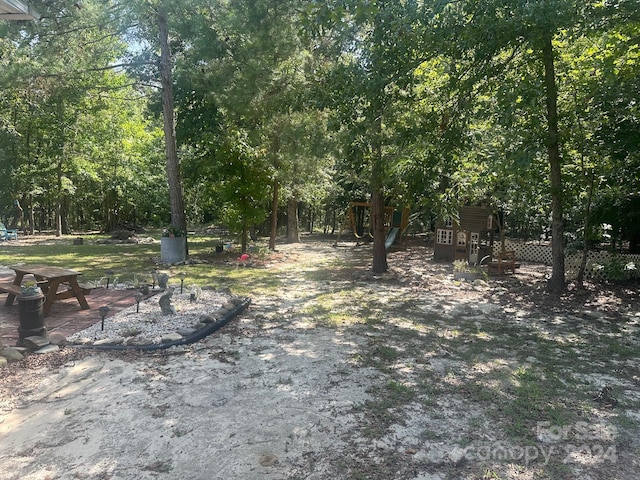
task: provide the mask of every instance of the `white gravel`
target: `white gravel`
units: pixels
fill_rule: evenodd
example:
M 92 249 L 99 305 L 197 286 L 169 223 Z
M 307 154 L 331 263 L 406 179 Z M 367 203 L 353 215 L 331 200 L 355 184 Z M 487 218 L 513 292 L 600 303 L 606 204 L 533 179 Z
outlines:
M 67 342 L 85 344 L 91 343 L 134 344 L 156 344 L 161 342 L 163 336 L 174 333 L 180 330 L 197 328 L 204 316 L 212 317 L 216 319 L 227 311 L 223 307 L 233 300 L 229 294 L 211 289 L 198 289 L 196 302 L 191 302 L 190 298 L 191 290 L 185 287 L 181 295 L 179 286 L 174 288 L 174 292 L 171 298 L 171 304 L 176 310 L 176 314 L 163 314 L 158 302 L 163 293 L 159 293 L 140 302 L 139 309 L 135 304 L 112 315 L 107 314 L 104 321 L 104 330 L 100 321 L 91 326 L 68 337 Z

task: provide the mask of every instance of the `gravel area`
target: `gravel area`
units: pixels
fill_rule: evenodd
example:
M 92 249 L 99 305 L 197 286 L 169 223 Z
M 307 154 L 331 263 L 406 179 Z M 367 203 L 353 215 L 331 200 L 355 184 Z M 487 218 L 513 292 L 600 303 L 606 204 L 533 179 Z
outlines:
M 67 338 L 68 342 L 76 344 L 124 344 L 135 345 L 158 344 L 169 335 L 179 334 L 185 336 L 203 327 L 205 323 L 210 323 L 225 313 L 233 307 L 233 298 L 230 294 L 209 288 L 198 289 L 196 293 L 197 298 L 192 302 L 191 297 L 191 289 L 184 288 L 182 294 L 179 287 L 173 287 L 173 293 L 171 297 L 171 305 L 175 310 L 175 314 L 164 314 L 158 302 L 164 292 L 153 295 L 141 301 L 139 305 L 134 305 L 123 310 L 114 315 L 105 317 L 104 326 L 101 321 Z

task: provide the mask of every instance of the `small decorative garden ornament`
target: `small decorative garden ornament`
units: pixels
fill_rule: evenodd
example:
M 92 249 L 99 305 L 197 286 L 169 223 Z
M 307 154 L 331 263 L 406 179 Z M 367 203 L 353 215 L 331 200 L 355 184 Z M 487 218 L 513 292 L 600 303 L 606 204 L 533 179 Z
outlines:
M 159 275 L 158 273 L 158 284 L 159 288 L 164 289 L 166 289 L 169 278 L 168 274 L 164 273 L 160 273 Z
M 171 298 L 174 291 L 173 287 L 168 289 L 162 294 L 159 300 L 159 305 L 163 315 L 174 315 L 176 312 L 175 307 L 171 303 Z

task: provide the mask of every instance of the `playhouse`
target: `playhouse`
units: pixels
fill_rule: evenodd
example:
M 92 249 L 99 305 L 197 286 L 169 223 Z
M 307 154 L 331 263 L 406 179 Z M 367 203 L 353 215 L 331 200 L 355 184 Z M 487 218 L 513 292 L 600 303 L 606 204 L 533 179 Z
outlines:
M 450 218 L 436 223 L 434 247 L 434 260 L 452 262 L 456 260 L 465 260 L 472 264 L 477 264 L 485 257 L 491 255 L 496 231 L 496 222 L 491 210 L 485 206 L 462 206 L 459 212 L 459 219 L 456 221 Z

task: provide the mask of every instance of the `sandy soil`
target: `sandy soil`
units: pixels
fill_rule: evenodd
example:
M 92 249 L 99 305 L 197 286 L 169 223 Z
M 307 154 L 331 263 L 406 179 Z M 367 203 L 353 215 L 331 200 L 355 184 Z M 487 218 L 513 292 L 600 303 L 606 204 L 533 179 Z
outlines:
M 376 418 L 363 418 L 361 406 L 375 398 L 377 391 L 390 383 L 386 370 L 360 360 L 376 346 L 384 353 L 385 336 L 364 324 L 360 325 L 317 325 L 312 314 L 326 296 L 339 296 L 352 287 L 359 290 L 363 303 L 375 298 L 381 309 L 367 314 L 398 330 L 413 328 L 395 306 L 405 299 L 415 300 L 419 308 L 442 311 L 445 319 L 463 315 L 504 320 L 504 315 L 529 302 L 547 319 L 558 314 L 558 302 L 545 296 L 539 288 L 549 271 L 544 267 L 523 265 L 516 288 L 506 288 L 503 280 L 486 285 L 466 286 L 450 280 L 450 266 L 431 263 L 424 245 L 390 255 L 391 272 L 379 277 L 368 272 L 369 247 L 350 244 L 337 248 L 323 242 L 281 246 L 279 260 L 266 265 L 281 284 L 277 297 L 254 297 L 248 310 L 226 327 L 198 343 L 176 349 L 150 353 L 81 351 L 68 348 L 57 354 L 31 356 L 2 370 L 0 385 L 0 480 L 35 479 L 319 479 L 394 478 L 424 480 L 452 478 L 490 478 L 478 457 L 460 462 L 466 444 L 456 438 L 471 424 L 477 432 L 488 419 L 458 393 L 438 400 L 437 415 L 422 402 L 408 403 L 399 420 L 373 439 L 368 430 L 375 427 Z M 420 359 L 394 366 L 394 375 L 401 375 L 409 386 L 415 368 L 426 362 L 435 375 L 467 370 L 450 352 L 429 348 Z M 621 308 L 599 298 L 583 297 L 567 295 L 563 316 L 573 308 L 596 309 L 599 301 L 603 314 L 628 315 L 638 303 Z M 567 470 L 565 478 L 610 478 L 611 465 L 581 463 Z M 515 461 L 501 467 L 503 478 L 537 478 L 538 467 Z M 615 465 L 616 478 L 630 479 L 637 466 L 628 456 L 620 455 Z M 426 332 L 417 328 L 411 335 L 417 342 Z M 358 257 L 362 263 L 342 268 L 340 262 L 351 262 Z M 336 276 L 321 273 L 330 265 L 335 265 Z M 427 425 L 437 438 L 428 439 Z M 454 334 L 442 327 L 440 335 Z

